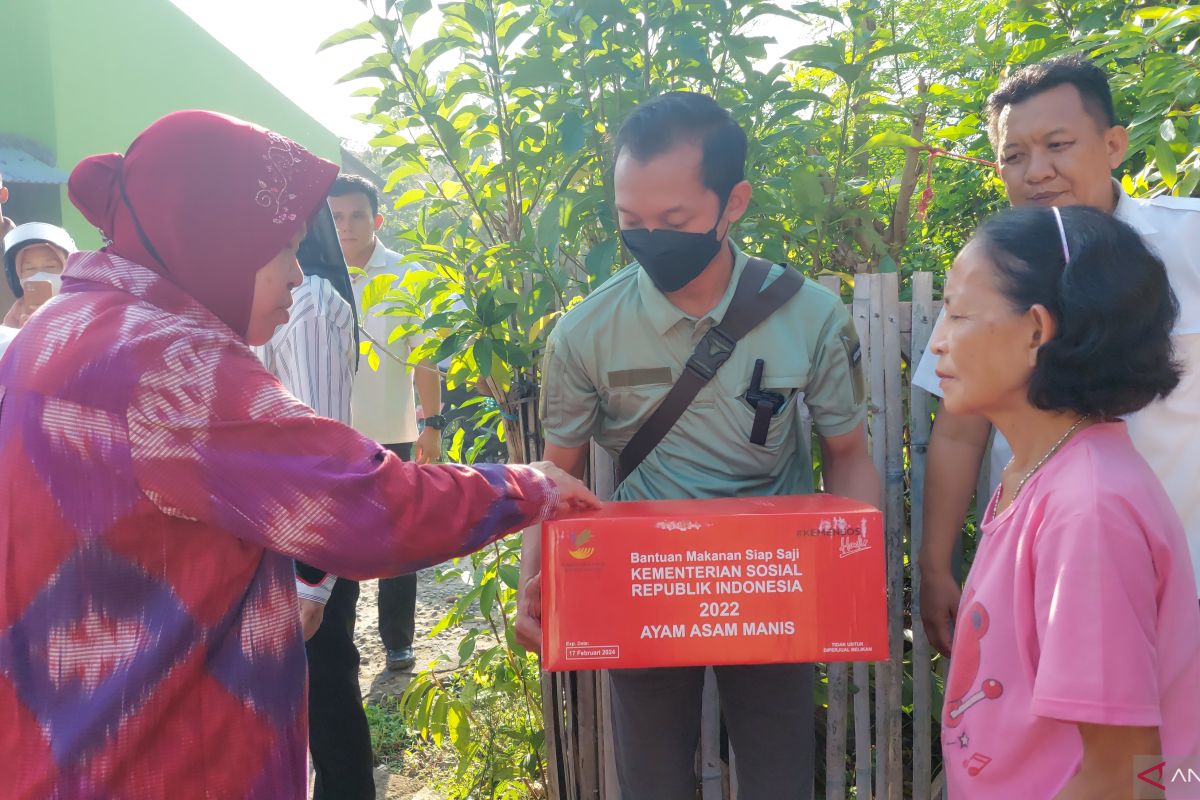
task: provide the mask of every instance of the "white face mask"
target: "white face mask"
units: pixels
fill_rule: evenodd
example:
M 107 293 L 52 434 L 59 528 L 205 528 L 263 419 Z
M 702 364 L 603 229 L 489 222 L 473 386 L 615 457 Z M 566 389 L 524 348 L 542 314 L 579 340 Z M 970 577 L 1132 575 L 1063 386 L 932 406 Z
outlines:
M 59 294 L 61 290 L 62 280 L 61 274 L 42 271 L 21 280 L 23 289 L 30 282 L 43 281 L 50 282 L 52 289 L 52 294 L 55 295 Z

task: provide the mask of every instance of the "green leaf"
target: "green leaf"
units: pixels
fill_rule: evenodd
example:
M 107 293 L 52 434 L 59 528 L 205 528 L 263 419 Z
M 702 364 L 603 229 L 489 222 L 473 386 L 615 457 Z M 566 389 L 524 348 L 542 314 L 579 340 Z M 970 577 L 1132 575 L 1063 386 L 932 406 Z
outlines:
M 1158 129 L 1160 139 L 1165 142 L 1169 143 L 1175 141 L 1177 137 L 1177 130 L 1173 120 L 1168 118 L 1163 120 Z
M 784 55 L 783 59 L 787 61 L 794 61 L 805 62 L 821 66 L 844 64 L 844 48 L 828 44 L 807 44 L 796 48 Z
M 458 331 L 445 338 L 439 346 L 435 354 L 431 359 L 435 362 L 440 362 L 457 354 L 465 338 L 465 333 Z
M 563 313 L 562 311 L 554 311 L 538 319 L 529 329 L 528 338 L 529 343 L 532 344 L 537 341 L 550 322 L 551 322 Z
M 462 458 L 462 448 L 465 437 L 465 429 L 460 428 L 455 434 L 448 450 L 447 454 L 452 462 L 461 462 Z
M 791 6 L 793 11 L 798 14 L 810 14 L 822 16 L 841 23 L 843 19 L 842 13 L 835 8 L 825 5 L 820 2 L 806 2 Z
M 380 303 L 398 279 L 395 274 L 384 274 L 372 278 L 363 289 L 361 309 L 364 314 L 369 313 L 373 307 Z
M 492 370 L 493 354 L 492 344 L 491 340 L 485 339 L 477 340 L 471 349 L 477 366 L 478 373 L 482 376 L 489 376 Z
M 801 13 L 777 7 L 763 5 L 754 7 L 743 19 L 743 24 L 761 16 L 767 15 L 781 17 L 802 22 L 806 21 Z
M 1170 146 L 1167 142 L 1159 138 L 1154 148 L 1154 161 L 1159 170 L 1163 180 L 1169 187 L 1173 187 L 1178 179 L 1178 164 L 1177 159 Z
M 474 653 L 476 648 L 477 636 L 473 634 L 469 634 L 460 641 L 458 649 L 459 662 L 462 664 L 466 663 Z
M 530 28 L 538 19 L 539 15 L 535 12 L 530 11 L 522 13 L 510 15 L 497 25 L 497 35 L 502 47 L 506 49 L 512 46 L 518 37 Z
M 458 701 L 453 701 L 448 705 L 446 722 L 451 743 L 459 754 L 464 757 L 468 755 L 471 741 L 471 731 L 468 714 L 462 703 Z
M 467 0 L 462 6 L 463 15 L 468 23 L 477 31 L 484 32 L 488 30 L 490 26 L 490 22 L 487 13 L 481 8 L 475 5 L 471 0 Z
M 498 568 L 498 574 L 502 582 L 511 589 L 517 590 L 519 585 L 519 575 L 520 571 L 518 567 L 512 564 L 501 564 Z
M 398 182 L 419 173 L 423 171 L 423 167 L 420 162 L 413 160 L 404 163 L 390 172 L 382 193 L 386 194 L 390 193 L 395 187 Z
M 793 200 L 802 208 L 806 209 L 822 207 L 827 204 L 822 184 L 819 177 L 805 169 L 797 169 L 791 175 L 791 189 Z
M 495 580 L 487 580 L 482 587 L 480 597 L 480 614 L 486 619 L 490 619 L 498 591 L 499 587 Z
M 606 277 L 612 272 L 619 245 L 618 237 L 610 237 L 593 246 L 589 251 L 584 260 L 586 268 L 589 274 L 595 277 Z
M 911 136 L 894 131 L 886 131 L 872 136 L 855 154 L 886 147 L 909 147 L 920 148 L 926 145 Z
M 328 37 L 318 45 L 317 52 L 320 52 L 330 47 L 352 41 L 370 38 L 380 33 L 372 21 L 368 20 L 338 32 Z
M 436 129 L 440 143 L 445 149 L 447 157 L 454 161 L 458 161 L 462 154 L 463 148 L 462 135 L 449 120 L 442 116 L 435 114 L 426 115 L 426 120 Z
M 1188 197 L 1192 196 L 1200 182 L 1200 169 L 1194 167 L 1186 170 L 1185 175 L 1174 188 L 1174 192 L 1177 196 Z
M 393 206 L 394 210 L 400 210 L 423 200 L 428 196 L 424 189 L 414 188 L 406 191 L 395 199 Z
M 368 57 L 362 65 L 352 70 L 339 78 L 336 83 L 343 83 L 358 79 L 371 77 L 378 78 L 384 81 L 394 81 L 396 76 L 392 71 L 392 63 L 389 56 L 385 53 Z
M 562 208 L 561 198 L 556 196 L 551 202 L 546 205 L 538 219 L 536 230 L 536 235 L 538 247 L 552 253 L 556 251 L 560 241 L 561 231 L 560 217 Z
M 873 61 L 890 56 L 910 54 L 911 53 L 920 52 L 920 49 L 914 45 L 896 42 L 891 44 L 885 45 L 869 52 L 866 57 L 868 61 Z
M 583 146 L 585 138 L 585 127 L 583 117 L 576 113 L 572 113 L 563 117 L 559 124 L 560 146 L 563 154 L 569 156 L 579 151 Z
M 453 311 L 446 311 L 431 315 L 424 320 L 421 325 L 421 329 L 428 331 L 446 327 L 450 325 L 452 321 L 458 312 Z

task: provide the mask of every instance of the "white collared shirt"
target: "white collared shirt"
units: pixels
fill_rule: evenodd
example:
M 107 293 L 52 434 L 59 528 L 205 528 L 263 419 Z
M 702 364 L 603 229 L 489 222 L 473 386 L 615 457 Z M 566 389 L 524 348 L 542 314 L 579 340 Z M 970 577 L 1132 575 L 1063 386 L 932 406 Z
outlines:
M 1200 470 L 1200 199 L 1169 197 L 1143 199 L 1130 197 L 1118 184 L 1119 197 L 1114 216 L 1137 230 L 1149 248 L 1163 261 L 1181 311 L 1173 336 L 1175 355 L 1184 369 L 1180 384 L 1169 396 L 1126 418 L 1134 445 L 1157 474 L 1181 518 L 1191 550 L 1190 555 L 1200 595 L 1200 490 L 1196 486 Z M 988 464 L 988 486 L 993 493 L 1012 454 L 1007 441 L 996 431 Z M 912 377 L 914 384 L 936 396 L 943 396 L 935 373 L 938 357 L 927 349 Z
M 379 353 L 378 370 L 371 369 L 366 358 L 362 359 L 354 381 L 352 397 L 353 425 L 360 433 L 383 444 L 413 443 L 418 437 L 413 369 L 402 365 L 383 353 Z M 399 276 L 392 288 L 397 288 L 412 265 L 403 263 L 401 255 L 388 249 L 376 238 L 376 246 L 367 264 L 362 267 L 366 275 L 352 275 L 352 283 L 362 325 L 369 335 L 383 345 L 392 354 L 404 361 L 410 360 L 412 349 L 420 344 L 419 338 L 399 339 L 389 344 L 390 333 L 400 324 L 411 324 L 411 319 L 400 316 L 378 314 L 385 306 L 381 304 L 365 312 L 361 308 L 366 284 L 379 275 L 393 274 Z

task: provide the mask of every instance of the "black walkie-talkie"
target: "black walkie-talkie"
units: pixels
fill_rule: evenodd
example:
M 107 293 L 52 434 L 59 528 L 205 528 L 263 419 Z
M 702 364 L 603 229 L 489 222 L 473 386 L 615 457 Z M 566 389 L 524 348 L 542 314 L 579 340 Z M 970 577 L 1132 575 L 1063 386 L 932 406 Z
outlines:
M 756 411 L 750 439 L 751 443 L 760 446 L 765 445 L 771 419 L 782 407 L 786 401 L 785 397 L 779 393 L 763 389 L 761 385 L 765 363 L 764 359 L 758 359 L 755 363 L 749 388 L 745 396 L 747 403 Z

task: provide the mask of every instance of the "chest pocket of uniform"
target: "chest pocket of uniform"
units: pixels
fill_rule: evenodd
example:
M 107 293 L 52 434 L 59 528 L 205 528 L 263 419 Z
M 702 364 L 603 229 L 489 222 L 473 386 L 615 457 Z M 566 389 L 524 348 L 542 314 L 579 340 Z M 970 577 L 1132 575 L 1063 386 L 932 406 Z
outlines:
M 614 429 L 627 429 L 629 437 L 663 400 L 673 385 L 674 378 L 669 367 L 650 367 L 611 371 L 606 374 L 607 391 L 605 399 L 605 415 Z
M 763 373 L 760 389 L 779 394 L 784 401 L 771 417 L 765 441 L 762 445 L 752 444 L 751 437 L 757 413 L 746 400 L 746 395 L 752 386 L 749 374 L 737 382 L 726 385 L 732 389 L 723 400 L 732 413 L 731 420 L 736 427 L 735 435 L 749 448 L 775 452 L 790 436 L 794 436 L 797 422 L 796 405 L 802 401 L 804 376 Z

